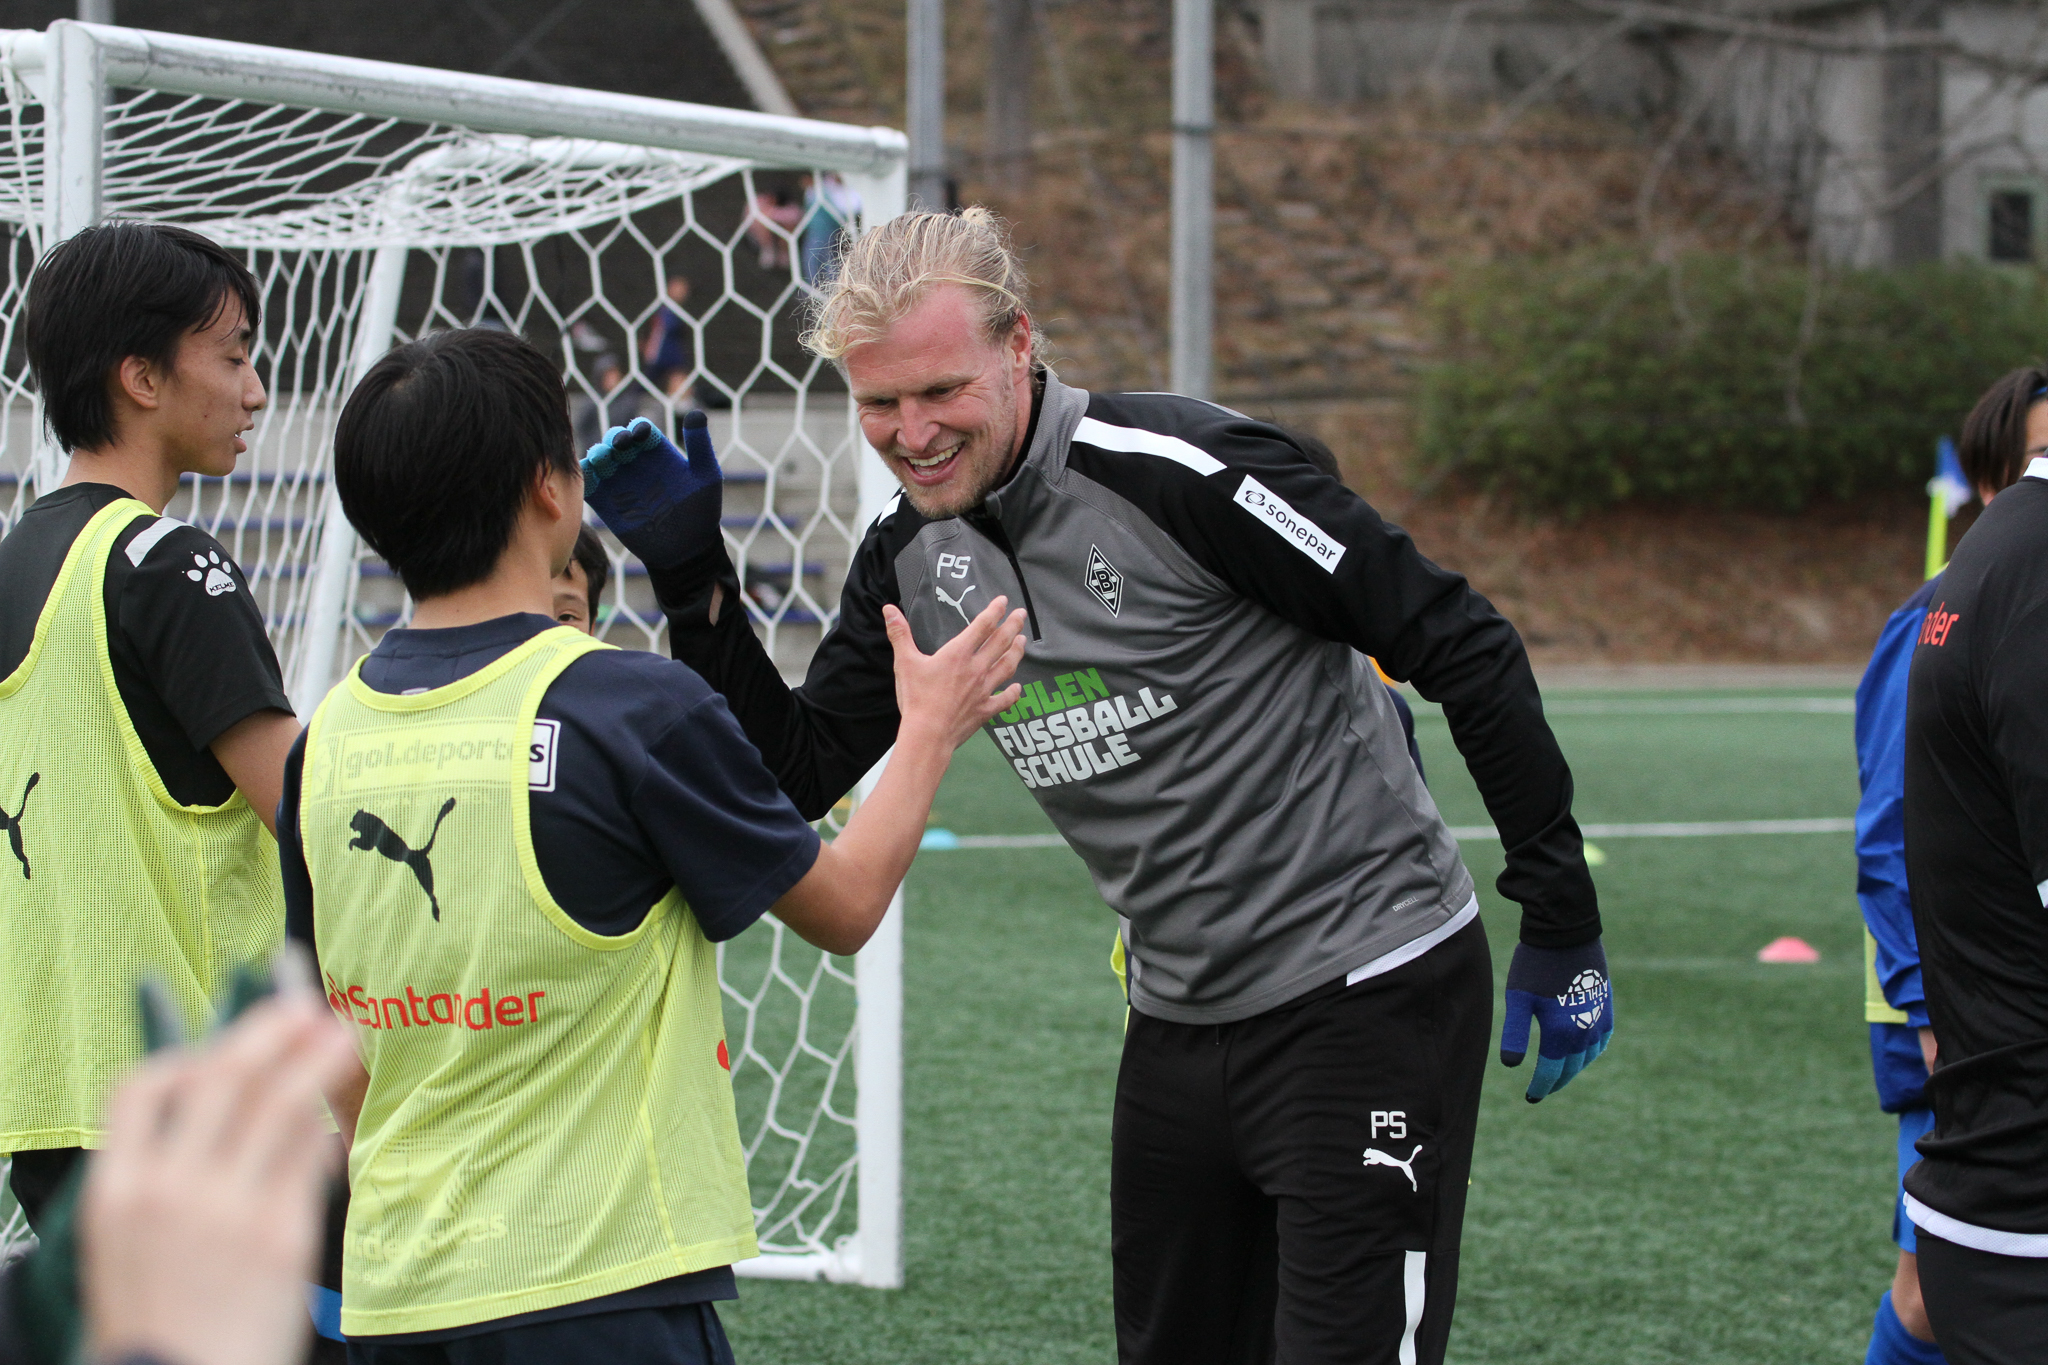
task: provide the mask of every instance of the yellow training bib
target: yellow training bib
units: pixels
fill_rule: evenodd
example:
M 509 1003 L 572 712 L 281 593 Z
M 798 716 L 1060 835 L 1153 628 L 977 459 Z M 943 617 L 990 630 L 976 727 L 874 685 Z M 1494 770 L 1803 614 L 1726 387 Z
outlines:
M 276 844 L 239 791 L 220 807 L 179 805 L 159 777 L 119 695 L 108 650 L 104 592 L 106 564 L 122 529 L 152 510 L 135 499 L 119 499 L 95 514 L 75 540 L 46 601 L 27 658 L 0 686 L 0 946 L 0 1153 L 100 1144 L 107 1091 L 141 1055 L 135 988 L 145 974 L 161 979 L 193 1032 L 204 1025 L 234 966 L 268 957 L 283 938 L 283 906 Z
M 1905 1024 L 1909 1022 L 1908 1014 L 1892 1007 L 1886 999 L 1875 970 L 1877 944 L 1866 926 L 1864 930 L 1865 996 L 1864 1000 L 1866 1023 L 1879 1023 Z
M 323 701 L 309 733 L 299 828 L 314 891 L 317 946 L 331 1004 L 355 1023 L 370 1082 L 350 1159 L 352 1193 L 344 1261 L 343 1332 L 369 1335 L 431 1331 L 574 1303 L 758 1254 L 725 1052 L 715 952 L 673 887 L 632 933 L 606 938 L 582 928 L 553 901 L 540 874 L 529 831 L 529 790 L 553 785 L 556 735 L 536 714 L 546 687 L 579 656 L 606 647 L 562 626 L 545 632 L 460 682 L 410 697 L 375 693 L 353 673 Z

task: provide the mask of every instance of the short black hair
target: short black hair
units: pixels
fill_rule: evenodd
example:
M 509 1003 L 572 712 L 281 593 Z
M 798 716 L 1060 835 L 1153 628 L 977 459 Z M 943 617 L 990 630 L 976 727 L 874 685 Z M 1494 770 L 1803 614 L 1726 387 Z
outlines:
M 366 542 L 387 561 L 416 600 L 447 594 L 488 578 L 506 546 L 519 513 L 543 472 L 576 470 L 564 383 L 558 365 L 519 335 L 495 329 L 471 328 L 437 332 L 394 349 L 375 364 L 350 395 L 336 423 L 333 476 L 345 513 Z
M 579 530 L 571 561 L 583 568 L 586 577 L 589 620 L 594 628 L 597 624 L 601 595 L 608 583 L 611 571 L 610 560 L 600 537 L 594 528 L 586 523 Z
M 1987 486 L 1997 493 L 2023 477 L 2026 464 L 2026 420 L 2033 403 L 2048 398 L 2048 369 L 2035 365 L 2011 371 L 1992 384 L 1975 404 L 1965 420 L 1957 450 L 1958 461 L 1973 491 Z
M 64 450 L 98 448 L 115 438 L 113 412 L 108 391 L 111 373 L 128 357 L 139 356 L 163 368 L 172 368 L 183 336 L 214 324 L 231 302 L 238 302 L 252 332 L 261 324 L 260 286 L 245 264 L 226 248 L 188 229 L 159 223 L 112 221 L 85 229 L 53 248 L 37 266 L 28 288 L 25 315 L 25 347 L 51 433 Z

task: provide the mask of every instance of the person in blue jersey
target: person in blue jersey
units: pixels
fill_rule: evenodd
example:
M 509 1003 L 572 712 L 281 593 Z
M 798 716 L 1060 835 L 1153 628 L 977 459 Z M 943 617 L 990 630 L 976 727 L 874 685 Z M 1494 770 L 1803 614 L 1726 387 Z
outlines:
M 1874 1074 L 1881 1109 L 1898 1117 L 1897 1161 L 1900 1180 L 1917 1159 L 1915 1143 L 1933 1128 L 1935 1116 L 1926 1088 L 1936 1057 L 1936 1039 L 1929 1023 L 1906 871 L 1904 816 L 1904 765 L 1908 676 L 1914 649 L 1938 607 L 1941 577 L 1930 579 L 1887 619 L 1856 693 L 1855 738 L 1862 795 L 1856 819 L 1857 891 L 1866 930 L 1866 1010 Z M 2004 375 L 1983 394 L 1967 417 L 1957 454 L 1965 476 L 1985 505 L 2020 476 L 2031 458 L 2048 451 L 2048 371 L 2031 366 Z M 1916 1229 L 1904 1210 L 1903 1193 L 1895 1193 L 1892 1223 L 1900 1255 L 1891 1288 L 1880 1298 L 1865 1365 L 1930 1365 L 1944 1360 L 1923 1304 L 1918 1273 Z

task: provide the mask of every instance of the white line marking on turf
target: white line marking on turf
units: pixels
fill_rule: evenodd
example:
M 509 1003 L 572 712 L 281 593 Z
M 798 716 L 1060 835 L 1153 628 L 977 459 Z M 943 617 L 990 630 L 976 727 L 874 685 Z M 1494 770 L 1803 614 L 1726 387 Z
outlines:
M 1581 827 L 1582 836 L 1591 839 L 1756 836 L 1853 833 L 1854 817 L 1708 822 L 1670 822 L 1619 824 L 1586 824 Z M 1022 834 L 1014 835 L 960 835 L 952 847 L 959 849 L 1025 849 L 1065 847 L 1065 840 L 1057 834 Z M 1462 841 L 1494 840 L 1500 838 L 1495 826 L 1449 826 L 1451 836 Z M 924 851 L 950 851 L 944 848 L 929 848 Z
M 1854 700 L 1850 697 L 1757 697 L 1674 699 L 1669 700 L 1577 699 L 1552 697 L 1543 702 L 1547 716 L 1565 716 L 1767 714 L 1773 713 L 1854 715 Z M 1409 703 L 1419 719 L 1442 720 L 1441 710 L 1430 703 L 1418 703 L 1412 696 Z
M 1708 822 L 1666 822 L 1623 824 L 1586 824 L 1581 826 L 1582 836 L 1593 839 L 1791 835 L 1854 832 L 1854 817 Z M 1496 827 L 1490 826 L 1451 826 L 1450 833 L 1459 840 L 1491 840 L 1500 838 Z
M 1669 701 L 1585 700 L 1558 699 L 1545 704 L 1546 712 L 1562 715 L 1661 715 L 1785 713 L 1854 715 L 1854 700 L 1850 697 L 1782 697 L 1778 698 L 1713 698 Z

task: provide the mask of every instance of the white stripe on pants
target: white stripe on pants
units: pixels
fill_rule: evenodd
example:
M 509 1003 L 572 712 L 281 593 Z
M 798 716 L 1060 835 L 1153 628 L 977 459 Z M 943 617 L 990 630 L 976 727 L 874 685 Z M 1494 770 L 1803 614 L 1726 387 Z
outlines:
M 1405 1255 L 1403 1283 L 1405 1306 L 1405 1324 L 1398 1355 L 1399 1365 L 1417 1365 L 1415 1338 L 1424 1313 L 1425 1299 L 1425 1276 L 1427 1252 L 1409 1251 Z

